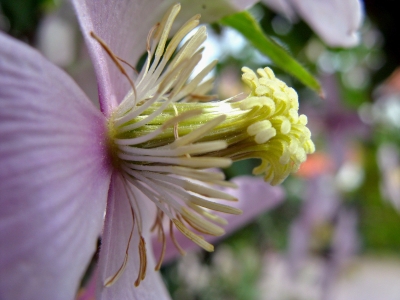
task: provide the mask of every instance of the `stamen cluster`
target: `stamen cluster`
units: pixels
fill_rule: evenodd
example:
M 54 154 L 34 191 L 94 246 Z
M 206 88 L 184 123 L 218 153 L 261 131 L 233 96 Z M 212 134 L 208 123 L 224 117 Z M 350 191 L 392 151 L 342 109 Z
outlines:
M 311 133 L 307 126 L 307 116 L 298 114 L 299 105 L 298 96 L 295 90 L 289 87 L 282 81 L 275 77 L 274 73 L 270 68 L 258 69 L 257 72 L 259 76 L 247 67 L 242 67 L 243 72 L 242 79 L 251 89 L 250 95 L 245 99 L 232 105 L 232 107 L 239 107 L 241 110 L 249 112 L 245 118 L 252 124 L 247 127 L 247 134 L 252 137 L 254 142 L 242 141 L 243 146 L 239 146 L 240 150 L 229 156 L 234 160 L 248 158 L 252 157 L 261 159 L 261 164 L 252 171 L 256 175 L 264 174 L 265 180 L 273 185 L 280 184 L 289 174 L 298 170 L 302 162 L 306 160 L 307 154 L 312 154 L 315 150 L 315 146 L 311 139 Z M 238 148 L 234 145 L 228 148 Z
M 223 228 L 218 225 L 226 225 L 226 220 L 211 211 L 217 211 L 232 214 L 241 214 L 240 210 L 220 203 L 214 200 L 238 201 L 232 195 L 223 192 L 214 186 L 236 186 L 224 180 L 224 174 L 206 170 L 217 167 L 227 167 L 233 162 L 229 158 L 207 155 L 211 152 L 215 152 L 227 148 L 227 144 L 224 140 L 200 141 L 203 136 L 225 120 L 225 115 L 208 114 L 204 119 L 202 115 L 207 106 L 196 107 L 191 101 L 198 100 L 206 101 L 213 98 L 205 94 L 212 88 L 212 80 L 203 80 L 217 62 L 212 62 L 191 80 L 190 75 L 201 58 L 201 45 L 207 37 L 205 26 L 201 27 L 178 49 L 183 38 L 198 25 L 200 16 L 196 15 L 183 25 L 167 44 L 167 40 L 174 20 L 180 9 L 180 5 L 174 5 L 166 14 L 161 22 L 150 31 L 147 41 L 148 58 L 140 74 L 132 81 L 118 61 L 126 62 L 112 53 L 102 40 L 92 33 L 130 82 L 132 89 L 127 95 L 109 119 L 109 147 L 113 164 L 123 178 L 132 210 L 132 218 L 140 235 L 140 242 L 138 246 L 140 257 L 139 273 L 135 283 L 136 287 L 145 277 L 147 261 L 145 240 L 142 235 L 142 220 L 140 209 L 141 193 L 156 205 L 157 213 L 152 230 L 157 230 L 163 249 L 155 270 L 160 268 L 164 256 L 166 243 L 164 221 L 165 215 L 170 221 L 169 232 L 172 240 L 179 251 L 184 253 L 174 237 L 173 225 L 187 237 L 208 251 L 213 251 L 213 246 L 204 240 L 202 234 L 218 236 L 224 234 Z M 131 241 L 131 236 L 128 241 L 125 258 L 118 270 L 103 282 L 106 287 L 113 285 L 123 273 L 128 261 L 128 251 Z
M 173 226 L 194 242 L 208 251 L 213 251 L 213 246 L 204 240 L 203 234 L 217 236 L 224 234 L 224 229 L 219 225 L 226 225 L 226 220 L 214 212 L 241 214 L 240 210 L 219 202 L 223 201 L 238 201 L 233 196 L 221 191 L 220 187 L 236 187 L 225 179 L 223 173 L 209 170 L 212 168 L 226 168 L 234 161 L 251 158 L 261 158 L 261 165 L 254 169 L 254 174 L 264 174 L 265 180 L 274 185 L 283 181 L 291 172 L 295 172 L 306 158 L 306 154 L 314 152 L 306 116 L 298 114 L 298 100 L 296 92 L 274 76 L 270 68 L 258 69 L 258 76 L 248 68 L 243 68 L 243 81 L 249 85 L 251 92 L 247 98 L 236 102 L 232 100 L 216 101 L 206 94 L 212 87 L 212 80 L 203 80 L 217 62 L 211 63 L 193 78 L 189 77 L 201 58 L 201 45 L 206 38 L 206 30 L 203 25 L 178 49 L 182 39 L 199 24 L 199 15 L 194 16 L 181 27 L 167 44 L 167 40 L 174 20 L 180 9 L 180 5 L 175 5 L 167 13 L 161 22 L 150 31 L 147 41 L 148 58 L 142 70 L 133 81 L 118 62 L 123 60 L 114 55 L 101 40 L 93 35 L 102 45 L 131 83 L 132 89 L 118 107 L 109 120 L 109 135 L 110 151 L 114 165 L 124 179 L 127 196 L 131 202 L 133 224 L 137 226 L 140 236 L 139 251 L 141 264 L 135 286 L 144 279 L 147 265 L 145 240 L 142 236 L 142 219 L 140 213 L 140 194 L 144 194 L 158 209 L 152 230 L 156 230 L 163 247 L 156 269 L 160 268 L 165 250 L 166 242 L 164 224 L 165 216 L 169 219 L 169 232 L 172 240 L 179 251 L 184 253 L 174 237 Z M 110 286 L 120 277 L 126 267 L 133 228 L 127 246 L 125 260 L 117 272 L 105 280 L 105 286 Z

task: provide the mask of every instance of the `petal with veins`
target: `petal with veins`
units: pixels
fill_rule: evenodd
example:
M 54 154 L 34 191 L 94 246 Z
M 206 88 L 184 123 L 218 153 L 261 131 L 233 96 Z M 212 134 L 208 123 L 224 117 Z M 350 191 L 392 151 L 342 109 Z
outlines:
M 110 172 L 104 143 L 105 119 L 70 78 L 63 72 L 27 46 L 0 33 L 0 218 L 0 294 L 2 299 L 72 299 L 78 288 L 79 283 L 88 263 L 96 248 L 97 238 L 101 231 L 108 187 L 110 179 Z
M 118 279 L 111 285 L 105 288 L 104 284 L 111 277 L 116 275 L 124 261 L 130 234 L 132 227 L 132 213 L 126 191 L 126 183 L 119 174 L 114 173 L 109 194 L 109 200 L 107 206 L 107 212 L 99 260 L 99 277 L 97 294 L 97 298 L 101 300 L 112 299 L 126 300 L 130 299 L 153 300 L 157 300 L 170 299 L 159 273 L 154 271 L 155 263 L 152 255 L 147 255 L 147 265 L 146 276 L 139 286 L 135 287 L 135 281 L 138 276 L 141 261 L 140 261 L 138 248 L 140 236 L 138 232 L 138 227 L 136 223 L 134 229 L 128 251 L 128 257 L 125 269 Z M 142 233 L 144 237 L 148 236 L 150 223 L 154 219 L 150 212 L 154 211 L 153 206 L 147 207 L 150 201 L 142 197 L 137 200 L 143 224 Z M 150 251 L 147 252 L 151 254 L 151 244 L 147 242 L 146 246 Z M 137 211 L 135 211 L 135 218 L 138 218 Z

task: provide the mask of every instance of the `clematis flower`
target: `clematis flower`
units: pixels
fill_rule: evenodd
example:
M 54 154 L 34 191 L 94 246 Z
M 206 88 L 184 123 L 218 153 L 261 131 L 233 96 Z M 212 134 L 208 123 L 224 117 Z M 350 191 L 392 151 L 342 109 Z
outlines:
M 360 41 L 359 30 L 362 24 L 363 16 L 363 8 L 362 1 L 358 0 L 270 0 L 263 0 L 261 1 L 278 13 L 284 16 L 291 21 L 295 21 L 299 15 L 320 37 L 327 45 L 334 47 L 352 47 L 357 45 Z
M 306 116 L 298 114 L 298 101 L 296 92 L 274 76 L 269 68 L 257 70 L 257 74 L 243 67 L 243 80 L 250 86 L 251 94 L 241 101 L 216 101 L 207 94 L 212 81 L 203 79 L 216 63 L 211 64 L 191 79 L 191 72 L 201 58 L 201 45 L 206 37 L 206 30 L 202 26 L 177 50 L 183 38 L 199 24 L 199 16 L 195 15 L 179 28 L 167 45 L 167 40 L 181 5 L 173 5 L 160 22 L 149 28 L 148 38 L 141 36 L 141 29 L 130 39 L 129 31 L 138 26 L 120 27 L 124 21 L 128 25 L 140 15 L 148 15 L 152 7 L 133 2 L 115 3 L 106 3 L 76 1 L 75 5 L 98 76 L 100 111 L 95 108 L 85 95 L 67 75 L 26 45 L 0 34 L 0 199 L 0 297 L 6 299 L 73 299 L 82 276 L 95 249 L 98 236 L 102 234 L 96 289 L 98 299 L 168 299 L 168 295 L 156 270 L 160 267 L 165 251 L 167 227 L 174 245 L 180 250 L 173 228 L 207 251 L 213 251 L 213 246 L 201 235 L 220 236 L 224 234 L 225 219 L 215 213 L 240 214 L 241 209 L 221 203 L 237 200 L 236 195 L 222 189 L 236 185 L 224 180 L 222 175 L 207 169 L 229 166 L 232 161 L 250 158 L 261 158 L 261 164 L 254 171 L 273 185 L 279 184 L 291 173 L 296 171 L 309 153 L 314 151 Z M 127 59 L 137 59 L 140 51 L 130 52 L 141 37 L 149 54 L 144 66 L 138 75 Z M 151 253 L 150 230 L 156 230 L 163 246 L 157 262 Z M 141 18 L 144 24 L 134 23 L 143 27 L 149 20 Z

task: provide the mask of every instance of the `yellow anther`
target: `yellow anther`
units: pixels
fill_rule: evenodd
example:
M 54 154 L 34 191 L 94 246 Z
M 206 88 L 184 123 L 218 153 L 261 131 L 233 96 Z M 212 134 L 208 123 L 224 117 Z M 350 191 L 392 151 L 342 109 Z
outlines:
M 249 135 L 253 136 L 260 132 L 265 130 L 271 128 L 272 125 L 270 121 L 268 120 L 262 120 L 264 121 L 257 122 L 251 125 L 247 128 L 247 131 Z
M 254 138 L 255 145 L 263 145 L 261 149 L 248 144 L 247 139 L 244 147 L 248 149 L 248 153 L 244 155 L 245 150 L 240 149 L 241 155 L 236 156 L 241 159 L 249 157 L 256 157 L 262 160 L 261 165 L 252 171 L 256 174 L 265 174 L 265 179 L 273 185 L 278 184 L 284 180 L 291 172 L 297 171 L 301 163 L 305 161 L 307 154 L 311 153 L 315 151 L 315 147 L 310 138 L 311 134 L 310 130 L 306 127 L 307 123 L 307 116 L 298 114 L 298 96 L 294 89 L 289 87 L 282 81 L 275 77 L 274 73 L 270 68 L 258 69 L 257 74 L 248 68 L 244 67 L 242 79 L 250 87 L 251 91 L 249 97 L 236 104 L 231 106 L 238 107 L 242 110 L 247 110 L 251 112 L 251 116 L 247 122 L 252 123 L 247 128 L 247 134 Z M 240 145 L 234 144 L 231 148 L 240 148 Z M 253 122 L 251 118 L 255 118 Z

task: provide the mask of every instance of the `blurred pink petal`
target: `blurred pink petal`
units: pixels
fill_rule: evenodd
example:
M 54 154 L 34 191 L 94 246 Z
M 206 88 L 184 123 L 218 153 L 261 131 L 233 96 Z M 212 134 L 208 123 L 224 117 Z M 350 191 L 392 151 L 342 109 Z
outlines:
M 356 253 L 359 247 L 359 240 L 357 230 L 357 216 L 355 211 L 341 208 L 338 213 L 331 245 L 332 255 L 326 263 L 322 278 L 322 292 L 325 298 L 323 299 L 330 299 L 330 297 L 333 293 L 333 285 L 340 272 Z
M 334 177 L 328 174 L 325 174 L 318 177 L 308 181 L 305 196 L 305 202 L 303 208 L 302 215 L 306 223 L 307 223 L 311 226 L 315 224 L 322 223 L 333 218 L 337 211 L 340 205 L 341 201 L 341 197 L 338 190 L 336 189 L 335 184 Z
M 334 186 L 335 184 L 332 176 L 325 174 L 307 181 L 307 187 L 304 198 L 305 198 L 300 215 L 293 223 L 290 230 L 288 257 L 290 265 L 289 265 L 292 275 L 295 275 L 300 269 L 310 254 L 311 242 L 313 231 L 319 226 L 325 226 L 333 220 L 340 206 L 341 199 L 337 190 Z
M 74 297 L 82 276 L 96 248 L 96 242 L 101 230 L 110 176 L 103 138 L 105 127 L 105 118 L 90 102 L 77 86 L 66 74 L 29 47 L 0 33 L 0 208 L 0 294 L 2 299 L 70 299 Z
M 339 92 L 340 89 L 336 77 L 332 74 L 321 77 L 321 82 L 326 95 L 325 101 L 321 102 L 322 107 L 317 110 L 313 107 L 305 105 L 303 108 L 307 116 L 314 135 L 322 134 L 328 137 L 326 139 L 328 144 L 327 149 L 329 149 L 329 155 L 333 163 L 332 171 L 336 172 L 345 162 L 348 151 L 348 144 L 360 139 L 366 139 L 371 136 L 370 127 L 361 120 L 359 114 L 354 110 L 352 110 L 345 106 Z
M 359 30 L 362 24 L 363 16 L 363 8 L 360 0 L 263 0 L 263 2 L 279 13 L 285 15 L 289 20 L 293 20 L 296 13 L 309 24 L 311 28 L 315 31 L 326 44 L 333 47 L 349 47 L 356 46 L 360 41 Z
M 274 187 L 266 185 L 262 178 L 247 176 L 241 176 L 232 180 L 238 185 L 238 189 L 227 188 L 226 191 L 236 197 L 240 201 L 233 203 L 228 203 L 232 206 L 243 210 L 243 215 L 236 215 L 218 214 L 228 220 L 228 225 L 225 226 L 226 234 L 222 237 L 225 237 L 246 224 L 259 215 L 279 205 L 284 199 L 284 191 L 280 186 Z M 200 249 L 196 244 L 192 242 L 175 229 L 174 234 L 180 246 L 185 250 L 191 250 Z M 165 261 L 170 260 L 180 255 L 178 251 L 171 240 L 168 238 L 165 256 Z M 155 257 L 159 257 L 161 250 L 161 244 L 154 235 L 152 241 L 155 254 Z M 212 243 L 221 239 L 221 237 L 205 236 L 206 240 Z
M 329 46 L 338 47 L 349 47 L 356 46 L 360 41 L 360 37 L 358 32 L 362 24 L 363 16 L 363 8 L 360 0 L 292 0 L 293 5 L 298 13 L 311 27 Z
M 309 254 L 309 250 L 310 246 L 309 244 L 311 235 L 311 229 L 309 225 L 304 219 L 298 218 L 291 225 L 289 235 L 288 261 L 290 275 L 294 277 L 296 276 L 298 272 L 304 265 Z
M 201 14 L 201 23 L 210 23 L 215 22 L 219 20 L 223 17 L 249 8 L 260 1 L 258 0 L 207 0 L 197 1 L 187 0 L 179 1 L 182 6 L 183 10 L 178 18 L 178 24 L 181 25 L 183 20 L 184 22 L 195 14 Z M 152 18 L 160 19 L 165 11 L 172 5 L 178 1 L 165 0 L 157 0 L 162 3 L 156 7 L 154 16 Z
M 293 22 L 297 21 L 297 16 L 296 12 L 291 3 L 291 0 L 262 0 L 262 2 L 274 11 L 280 14 L 285 17 L 289 20 Z
M 359 247 L 359 238 L 357 232 L 357 215 L 355 211 L 348 209 L 341 209 L 338 214 L 337 218 L 337 222 L 335 232 L 333 238 L 332 245 L 334 257 L 333 258 L 339 267 L 346 263 L 349 259 L 352 256 L 358 251 Z

